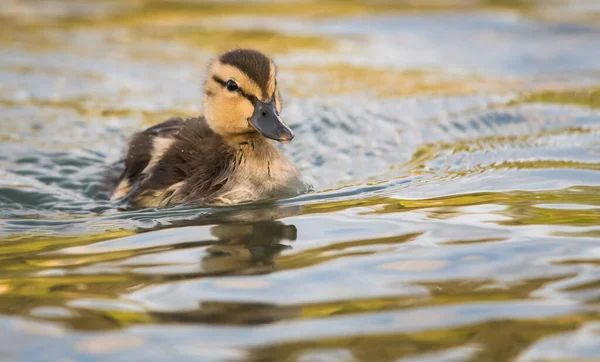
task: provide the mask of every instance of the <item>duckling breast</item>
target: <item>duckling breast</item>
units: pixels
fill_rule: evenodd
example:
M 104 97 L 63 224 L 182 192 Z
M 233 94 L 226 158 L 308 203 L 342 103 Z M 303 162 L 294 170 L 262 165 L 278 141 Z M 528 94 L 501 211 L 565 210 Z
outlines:
M 238 152 L 235 171 L 215 198 L 216 203 L 230 204 L 265 199 L 276 199 L 295 196 L 308 190 L 306 184 L 302 181 L 300 173 L 293 163 L 289 161 L 281 151 L 267 141 L 262 144 L 249 145 L 249 149 L 243 149 Z

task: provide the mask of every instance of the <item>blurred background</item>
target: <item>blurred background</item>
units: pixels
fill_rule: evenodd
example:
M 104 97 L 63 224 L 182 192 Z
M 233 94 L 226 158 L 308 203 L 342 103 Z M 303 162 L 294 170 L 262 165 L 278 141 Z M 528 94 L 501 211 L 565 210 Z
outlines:
M 313 0 L 250 1 L 148 0 L 2 0 L 0 10 L 0 361 L 359 361 L 600 361 L 600 0 L 443 0 L 419 1 Z M 237 47 L 251 47 L 274 57 L 284 104 L 282 116 L 298 135 L 291 144 L 281 147 L 315 188 L 313 193 L 275 203 L 223 208 L 182 207 L 139 210 L 124 209 L 108 201 L 104 178 L 107 166 L 118 160 L 131 133 L 172 117 L 202 114 L 202 89 L 207 63 L 219 53 Z

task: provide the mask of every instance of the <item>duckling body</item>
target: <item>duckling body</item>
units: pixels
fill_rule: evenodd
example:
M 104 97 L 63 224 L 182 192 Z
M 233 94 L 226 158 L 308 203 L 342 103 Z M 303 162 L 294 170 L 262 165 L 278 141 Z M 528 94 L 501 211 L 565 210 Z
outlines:
M 274 67 L 269 59 L 256 51 L 239 49 L 222 55 L 211 68 L 207 82 L 205 96 L 205 117 L 173 118 L 135 134 L 131 139 L 125 160 L 125 168 L 111 196 L 111 200 L 123 200 L 142 207 L 164 206 L 178 203 L 229 204 L 249 201 L 293 196 L 307 190 L 298 170 L 273 143 L 270 139 L 288 142 L 294 137 L 291 131 L 279 118 L 280 103 L 275 80 Z M 254 66 L 261 67 L 262 74 L 256 75 L 257 69 L 243 69 Z

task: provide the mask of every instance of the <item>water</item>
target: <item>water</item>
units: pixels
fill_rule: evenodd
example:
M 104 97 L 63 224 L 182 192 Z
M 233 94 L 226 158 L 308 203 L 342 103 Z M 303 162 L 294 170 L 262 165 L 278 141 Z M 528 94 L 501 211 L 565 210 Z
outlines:
M 588 361 L 600 359 L 600 31 L 600 6 L 595 1 L 547 2 L 465 2 L 450 8 L 447 2 L 349 2 L 215 3 L 160 1 L 7 1 L 0 10 L 0 361 L 475 361 Z M 119 158 L 129 134 L 174 115 L 200 114 L 205 65 L 215 53 L 237 45 L 256 47 L 273 55 L 279 66 L 285 118 L 297 133 L 294 142 L 283 147 L 316 191 L 292 199 L 233 207 L 124 210 L 109 202 L 103 180 L 107 166 Z

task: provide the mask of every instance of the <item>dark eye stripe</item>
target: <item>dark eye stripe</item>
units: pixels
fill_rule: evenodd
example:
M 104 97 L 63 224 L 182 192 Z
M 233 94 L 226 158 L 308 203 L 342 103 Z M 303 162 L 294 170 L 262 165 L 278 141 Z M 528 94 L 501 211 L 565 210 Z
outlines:
M 226 82 L 217 76 L 215 75 L 211 78 L 216 82 L 220 84 L 220 85 L 224 87 L 226 86 Z
M 240 94 L 250 101 L 252 105 L 255 105 L 257 101 L 257 97 L 253 96 L 254 95 L 249 95 L 243 92 L 240 87 L 239 91 L 240 93 Z
M 244 97 L 251 102 L 252 105 L 255 105 L 258 99 L 255 96 L 247 94 L 238 86 L 238 87 L 237 91 Z M 227 87 L 227 82 L 215 75 L 213 75 L 212 79 L 223 87 Z

